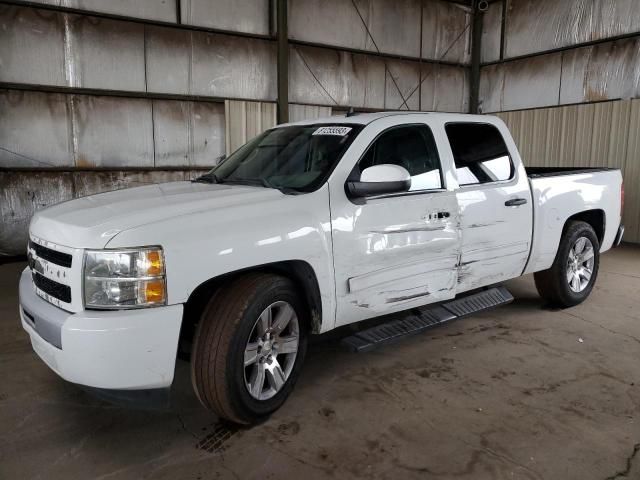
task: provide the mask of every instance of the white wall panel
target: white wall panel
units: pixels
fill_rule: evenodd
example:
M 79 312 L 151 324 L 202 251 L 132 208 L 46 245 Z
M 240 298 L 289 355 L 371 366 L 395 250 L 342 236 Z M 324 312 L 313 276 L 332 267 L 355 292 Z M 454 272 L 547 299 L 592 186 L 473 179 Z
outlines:
M 276 105 L 272 103 L 259 102 L 231 101 L 227 100 L 225 103 L 225 116 L 226 122 L 225 126 L 226 136 L 226 154 L 229 155 L 260 133 L 276 125 Z
M 289 122 L 295 122 L 310 119 L 316 119 L 332 116 L 332 111 L 331 107 L 325 107 L 309 105 L 289 104 Z

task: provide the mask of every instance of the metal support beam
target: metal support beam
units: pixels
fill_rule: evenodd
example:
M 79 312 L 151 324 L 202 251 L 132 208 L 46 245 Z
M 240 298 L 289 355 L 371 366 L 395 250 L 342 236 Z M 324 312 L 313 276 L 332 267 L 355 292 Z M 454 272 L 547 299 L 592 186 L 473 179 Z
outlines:
M 288 111 L 289 107 L 288 102 L 288 77 L 289 55 L 288 29 L 287 26 L 287 0 L 277 0 L 277 119 L 278 123 L 284 123 L 288 122 Z
M 528 59 L 550 54 L 573 50 L 581 48 L 603 44 L 640 37 L 640 30 L 623 34 L 574 44 L 526 54 L 508 57 L 498 60 L 485 62 L 481 64 L 482 67 L 487 66 L 506 63 L 514 61 Z
M 476 114 L 479 110 L 479 98 L 480 76 L 481 52 L 481 45 L 483 22 L 483 17 L 484 13 L 477 6 L 482 2 L 476 1 L 474 5 L 472 25 L 471 63 L 470 74 L 470 113 Z

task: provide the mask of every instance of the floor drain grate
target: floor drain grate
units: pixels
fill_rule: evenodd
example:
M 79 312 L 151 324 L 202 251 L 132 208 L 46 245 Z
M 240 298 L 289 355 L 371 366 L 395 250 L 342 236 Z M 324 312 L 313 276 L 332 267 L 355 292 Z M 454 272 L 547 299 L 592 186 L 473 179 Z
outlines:
M 221 424 L 216 424 L 213 431 L 198 442 L 196 448 L 212 453 L 218 453 L 225 450 L 226 446 L 225 445 L 228 440 L 230 440 L 237 430 Z

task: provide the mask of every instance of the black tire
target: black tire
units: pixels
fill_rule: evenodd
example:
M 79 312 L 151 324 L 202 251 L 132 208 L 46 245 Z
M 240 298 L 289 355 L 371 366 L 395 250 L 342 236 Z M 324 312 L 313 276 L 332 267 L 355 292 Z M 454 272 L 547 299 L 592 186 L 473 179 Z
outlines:
M 217 290 L 204 310 L 196 331 L 191 359 L 192 384 L 201 403 L 224 419 L 240 424 L 254 424 L 264 419 L 282 405 L 291 392 L 300 373 L 306 351 L 308 318 L 307 311 L 291 281 L 281 276 L 261 273 L 250 273 Z M 298 350 L 289 377 L 273 397 L 263 400 L 256 399 L 249 392 L 245 383 L 244 351 L 257 320 L 263 311 L 275 302 L 287 302 L 293 309 L 298 318 L 299 330 Z
M 547 301 L 551 306 L 563 308 L 574 306 L 581 303 L 589 296 L 597 278 L 599 263 L 599 251 L 600 247 L 598 238 L 593 228 L 585 222 L 579 221 L 571 221 L 564 230 L 554 262 L 549 269 L 535 273 L 534 277 L 537 290 L 541 297 Z M 586 237 L 592 244 L 594 253 L 593 257 L 594 261 L 591 276 L 583 290 L 578 292 L 572 290 L 567 279 L 567 266 L 569 262 L 569 252 L 580 237 Z

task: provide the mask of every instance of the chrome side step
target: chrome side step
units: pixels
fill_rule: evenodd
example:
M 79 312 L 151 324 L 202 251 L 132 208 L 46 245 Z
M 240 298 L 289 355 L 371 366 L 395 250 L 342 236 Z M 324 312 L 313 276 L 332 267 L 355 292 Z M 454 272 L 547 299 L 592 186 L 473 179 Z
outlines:
M 352 352 L 363 352 L 371 350 L 381 345 L 393 342 L 408 336 L 420 333 L 428 329 L 462 317 L 511 303 L 514 298 L 505 287 L 499 286 L 437 305 L 414 309 L 404 313 L 404 317 L 400 318 L 363 330 L 343 339 L 341 343 Z

